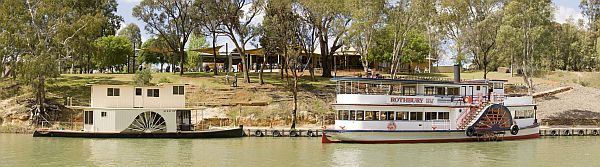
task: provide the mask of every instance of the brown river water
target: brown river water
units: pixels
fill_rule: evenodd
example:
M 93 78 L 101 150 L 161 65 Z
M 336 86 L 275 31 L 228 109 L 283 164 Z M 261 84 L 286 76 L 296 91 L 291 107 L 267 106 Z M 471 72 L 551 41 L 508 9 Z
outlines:
M 458 143 L 418 144 L 322 144 L 319 137 L 311 138 L 304 137 L 296 138 L 281 137 L 277 138 L 267 137 L 260 138 L 252 137 L 233 139 L 89 139 L 67 138 L 34 138 L 30 135 L 16 134 L 0 134 L 0 166 L 188 166 L 308 166 L 312 167 L 329 166 L 488 166 L 504 166 L 508 167 L 531 166 L 566 166 L 587 167 L 600 166 L 600 137 L 581 137 L 577 136 L 569 137 L 544 137 L 537 139 L 514 141 Z

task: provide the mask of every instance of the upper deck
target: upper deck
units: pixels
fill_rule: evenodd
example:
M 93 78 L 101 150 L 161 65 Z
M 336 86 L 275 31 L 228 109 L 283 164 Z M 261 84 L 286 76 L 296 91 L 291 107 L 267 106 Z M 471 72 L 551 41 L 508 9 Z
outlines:
M 91 108 L 119 108 L 123 109 L 132 108 L 185 108 L 185 84 L 163 84 L 155 86 L 148 86 L 142 87 L 130 85 L 93 85 L 91 88 Z
M 504 81 L 500 80 L 476 80 L 456 82 L 450 81 L 424 80 L 408 80 L 404 79 L 400 80 L 363 78 L 334 78 L 333 81 L 336 81 L 336 91 L 337 95 L 335 105 L 351 105 L 355 104 L 368 105 L 414 105 L 437 106 L 459 106 L 482 100 L 490 100 L 496 102 L 500 102 L 504 100 Z

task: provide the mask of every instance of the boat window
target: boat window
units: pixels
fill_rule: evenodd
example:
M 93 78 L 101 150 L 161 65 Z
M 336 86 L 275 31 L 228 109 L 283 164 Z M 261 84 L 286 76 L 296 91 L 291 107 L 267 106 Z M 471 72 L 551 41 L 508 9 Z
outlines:
M 147 89 L 147 96 L 150 97 L 159 97 L 159 89 Z
M 365 120 L 379 120 L 379 111 L 366 111 L 365 114 Z
M 341 120 L 348 120 L 349 116 L 348 112 L 349 114 L 349 111 L 347 110 L 340 110 L 340 115 L 338 119 Z
M 435 95 L 435 87 L 425 87 L 425 95 Z
M 135 95 L 137 96 L 141 96 L 142 94 L 142 88 L 136 88 L 135 91 Z
M 416 87 L 414 86 L 404 86 L 403 85 L 402 90 L 403 95 L 409 96 L 413 96 L 416 95 Z
M 408 112 L 396 112 L 396 120 L 409 120 L 408 117 Z
M 458 87 L 451 87 L 453 88 L 448 88 L 447 91 L 448 92 L 447 95 L 456 95 L 456 96 L 460 95 L 460 92 Z
M 107 116 L 107 112 L 101 112 L 101 117 L 106 117 Z
M 84 111 L 84 124 L 89 125 L 93 125 L 93 111 Z
M 436 94 L 439 95 L 445 95 L 446 94 L 445 91 L 445 87 L 436 87 Z
M 108 88 L 107 91 L 107 96 L 120 96 L 120 89 L 118 88 Z
M 350 113 L 349 120 L 356 120 L 356 111 L 352 110 L 350 110 Z
M 173 86 L 173 94 L 176 95 L 184 95 L 184 86 Z
M 501 83 L 495 82 L 497 83 L 493 83 L 493 88 L 496 89 L 503 89 L 503 83 Z
M 439 119 L 437 117 L 437 112 L 425 112 L 425 120 L 435 120 Z
M 481 86 L 476 86 L 476 90 L 481 90 Z
M 356 111 L 356 120 L 364 120 L 364 111 L 360 110 L 358 111 Z
M 410 120 L 423 120 L 423 112 L 410 112 Z
M 449 112 L 438 112 L 438 119 L 441 120 L 449 120 Z
M 534 118 L 535 113 L 534 112 L 533 110 L 516 110 L 515 113 L 515 119 L 521 119 Z
M 380 120 L 394 120 L 394 112 L 392 111 L 381 111 L 380 114 L 381 112 L 380 116 Z

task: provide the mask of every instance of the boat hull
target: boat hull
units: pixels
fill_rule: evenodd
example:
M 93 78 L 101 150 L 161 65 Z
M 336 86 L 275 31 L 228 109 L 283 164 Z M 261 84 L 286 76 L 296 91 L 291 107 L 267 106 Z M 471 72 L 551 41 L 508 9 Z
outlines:
M 37 130 L 33 133 L 33 137 L 61 137 L 84 138 L 236 138 L 244 136 L 243 128 L 236 128 L 234 129 L 215 130 L 203 131 L 175 132 L 159 133 L 118 133 L 96 132 L 71 131 L 63 130 Z
M 322 143 L 434 143 L 457 142 L 482 141 L 489 141 L 512 140 L 526 139 L 539 138 L 539 126 L 538 126 L 521 129 L 517 135 L 513 135 L 508 132 L 494 136 L 476 136 L 470 137 L 466 136 L 464 130 L 448 130 L 426 131 L 387 131 L 383 130 L 379 131 L 357 130 L 356 131 L 348 130 L 326 130 L 326 135 L 323 136 Z

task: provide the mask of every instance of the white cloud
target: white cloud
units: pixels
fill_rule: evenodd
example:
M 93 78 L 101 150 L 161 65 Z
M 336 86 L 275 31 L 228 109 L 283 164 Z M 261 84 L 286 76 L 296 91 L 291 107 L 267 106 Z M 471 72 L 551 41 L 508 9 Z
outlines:
M 584 18 L 579 9 L 572 8 L 559 5 L 556 5 L 556 12 L 554 17 L 555 17 L 556 22 L 561 23 L 566 23 L 569 18 L 572 18 L 574 22 L 576 22 L 580 19 L 584 19 Z

